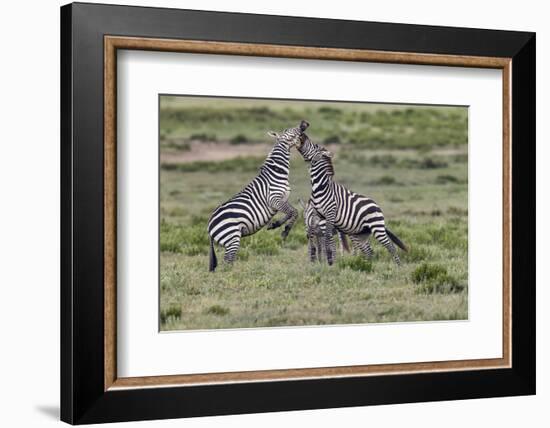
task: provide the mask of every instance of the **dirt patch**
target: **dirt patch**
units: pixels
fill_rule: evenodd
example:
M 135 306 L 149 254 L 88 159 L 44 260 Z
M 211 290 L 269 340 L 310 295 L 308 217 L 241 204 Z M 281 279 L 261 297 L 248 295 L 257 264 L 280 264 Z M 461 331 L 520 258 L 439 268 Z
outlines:
M 236 145 L 224 142 L 197 142 L 190 142 L 190 149 L 185 151 L 167 151 L 161 152 L 160 158 L 162 163 L 185 163 L 199 161 L 219 161 L 239 157 L 249 157 L 266 156 L 273 146 L 270 144 L 248 144 Z
M 160 159 L 162 163 L 186 163 L 198 161 L 220 161 L 240 157 L 262 157 L 267 156 L 273 146 L 272 144 L 231 144 L 228 142 L 209 142 L 191 141 L 189 150 L 174 151 L 172 150 L 161 150 Z M 444 148 L 433 150 L 425 155 L 449 155 L 460 154 L 466 151 L 462 148 Z M 372 155 L 394 154 L 396 151 L 388 150 L 372 150 Z M 334 153 L 339 151 L 342 147 L 341 145 L 329 144 L 324 146 Z M 410 150 L 410 152 L 419 156 L 417 150 Z

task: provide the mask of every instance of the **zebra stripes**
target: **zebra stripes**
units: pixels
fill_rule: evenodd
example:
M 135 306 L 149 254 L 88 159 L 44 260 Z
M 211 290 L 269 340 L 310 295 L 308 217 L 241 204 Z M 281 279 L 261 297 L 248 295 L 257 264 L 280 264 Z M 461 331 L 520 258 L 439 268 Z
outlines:
M 350 236 L 353 246 L 363 253 L 365 257 L 370 258 L 373 253 L 369 241 L 370 234 L 374 236 L 390 253 L 399 266 L 400 262 L 394 243 L 402 249 L 406 251 L 404 244 L 390 231 L 386 228 L 384 216 L 381 209 L 374 200 L 351 191 L 342 185 L 334 181 L 334 170 L 332 162 L 332 153 L 311 141 L 304 133 L 300 139 L 298 149 L 305 161 L 311 162 L 310 169 L 311 187 L 311 203 L 313 207 L 326 221 L 325 244 L 328 264 L 332 264 L 335 258 L 334 231 L 336 229 Z
M 313 206 L 313 205 L 310 199 L 305 205 L 301 199 L 299 201 L 303 209 L 304 220 L 307 239 L 308 237 L 308 252 L 311 262 L 317 261 L 321 262 L 323 258 L 325 243 L 324 237 L 326 232 L 326 220 L 319 215 Z M 338 238 L 340 245 L 341 254 L 343 254 L 350 251 L 346 235 L 338 230 Z
M 278 211 L 285 214 L 283 219 L 270 223 L 267 229 L 273 229 L 286 224 L 282 234 L 283 240 L 287 236 L 296 220 L 298 213 L 296 209 L 287 202 L 290 193 L 289 176 L 290 148 L 298 143 L 300 137 L 310 124 L 303 120 L 298 127 L 287 129 L 281 133 L 269 132 L 269 135 L 276 139 L 276 143 L 261 167 L 258 175 L 240 192 L 214 210 L 209 220 L 207 228 L 210 240 L 210 255 L 209 270 L 214 271 L 217 265 L 217 260 L 213 243 L 217 243 L 225 248 L 224 261 L 231 264 L 235 259 L 240 246 L 240 241 L 242 237 L 254 234 L 269 222 Z

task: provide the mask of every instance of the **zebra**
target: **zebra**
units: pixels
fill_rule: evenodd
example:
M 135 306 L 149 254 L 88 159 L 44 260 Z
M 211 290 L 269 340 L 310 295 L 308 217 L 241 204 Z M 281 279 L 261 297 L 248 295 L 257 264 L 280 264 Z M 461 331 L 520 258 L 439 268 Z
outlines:
M 286 223 L 285 227 L 281 234 L 282 238 L 286 238 L 297 218 L 299 212 L 287 202 L 290 193 L 289 178 L 290 148 L 297 143 L 300 136 L 310 124 L 303 120 L 298 127 L 287 129 L 280 133 L 269 131 L 268 135 L 276 139 L 276 143 L 261 167 L 258 175 L 241 191 L 226 202 L 216 208 L 210 218 L 207 227 L 210 243 L 209 271 L 213 272 L 218 264 L 214 248 L 214 243 L 218 243 L 225 248 L 224 261 L 230 264 L 234 261 L 240 245 L 241 237 L 252 235 L 269 223 L 268 230 L 277 228 Z M 280 220 L 269 222 L 278 211 L 286 215 Z
M 310 162 L 311 194 L 311 201 L 314 208 L 326 221 L 325 243 L 328 265 L 334 264 L 335 252 L 333 236 L 335 228 L 349 236 L 354 248 L 360 251 L 367 258 L 372 258 L 373 252 L 369 240 L 371 234 L 390 252 L 396 264 L 400 265 L 400 258 L 393 243 L 406 252 L 407 248 L 401 240 L 386 227 L 383 212 L 374 200 L 351 191 L 334 180 L 334 168 L 332 162 L 332 154 L 322 146 L 313 143 L 305 133 L 300 137 L 300 142 L 297 148 L 304 160 Z
M 326 223 L 325 219 L 320 217 L 313 205 L 310 199 L 306 204 L 299 198 L 299 202 L 303 209 L 304 220 L 306 231 L 306 235 L 308 239 L 308 252 L 311 262 L 317 261 L 321 262 L 323 257 L 324 237 L 326 227 Z M 350 251 L 349 245 L 345 234 L 339 231 L 338 232 L 339 243 L 342 256 L 346 252 Z

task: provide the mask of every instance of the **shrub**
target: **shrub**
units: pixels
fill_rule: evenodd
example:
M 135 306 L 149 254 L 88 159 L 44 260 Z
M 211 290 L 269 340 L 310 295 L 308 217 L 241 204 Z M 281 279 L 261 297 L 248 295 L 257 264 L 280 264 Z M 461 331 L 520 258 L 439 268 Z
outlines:
M 349 269 L 357 271 L 365 272 L 369 273 L 373 271 L 373 266 L 371 261 L 366 259 L 362 256 L 351 256 L 353 257 L 340 258 L 337 260 L 337 264 L 340 269 Z
M 164 324 L 171 318 L 178 320 L 182 317 L 181 316 L 182 311 L 180 306 L 171 305 L 166 309 L 161 310 L 160 317 L 161 324 Z
M 456 177 L 452 175 L 438 175 L 436 179 L 436 184 L 459 183 L 457 182 L 461 181 Z
M 318 112 L 324 114 L 332 114 L 337 115 L 342 114 L 342 111 L 339 109 L 327 106 L 323 106 L 318 109 Z
M 376 166 L 378 165 L 384 168 L 387 168 L 393 166 L 397 164 L 397 158 L 394 156 L 389 154 L 387 155 L 377 155 L 373 156 L 369 159 L 369 163 L 372 165 Z
M 163 140 L 162 148 L 167 148 L 180 151 L 189 151 L 191 150 L 191 146 L 188 142 L 177 139 L 165 139 L 167 140 Z
M 442 160 L 430 158 L 425 158 L 421 160 L 413 159 L 403 159 L 401 163 L 402 166 L 407 168 L 430 169 L 435 169 L 444 168 L 448 166 L 448 164 Z
M 458 279 L 451 275 L 446 274 L 439 277 L 435 280 L 421 285 L 417 288 L 416 292 L 419 294 L 444 294 L 459 293 L 463 291 L 465 287 L 458 280 Z
M 446 268 L 440 265 L 424 263 L 417 267 L 412 273 L 412 281 L 415 283 L 428 282 L 437 279 L 439 276 L 448 274 Z
M 237 134 L 239 135 L 236 135 L 230 139 L 230 144 L 236 145 L 241 144 L 247 143 L 249 141 L 247 137 L 246 136 L 242 134 Z
M 209 307 L 204 311 L 208 314 L 210 314 L 220 316 L 224 316 L 228 314 L 229 314 L 230 310 L 229 308 L 226 308 L 220 305 L 214 305 Z
M 323 144 L 341 144 L 342 142 L 339 136 L 337 135 L 332 135 L 327 137 L 323 140 Z
M 213 161 L 199 161 L 183 163 L 165 163 L 161 164 L 161 169 L 168 171 L 191 172 L 223 173 L 230 172 L 257 172 L 266 158 L 254 157 L 238 157 L 217 162 Z
M 419 284 L 419 287 L 417 287 L 416 292 L 420 294 L 432 294 L 436 293 L 441 294 L 458 293 L 464 290 L 464 285 L 455 277 L 447 273 L 447 269 L 441 265 L 424 263 L 413 271 L 411 276 L 414 283 Z
M 409 247 L 407 252 L 403 253 L 402 257 L 408 262 L 419 262 L 427 260 L 432 257 L 432 253 L 424 247 L 420 246 L 414 246 L 410 248 Z
M 453 156 L 453 161 L 456 163 L 466 163 L 468 160 L 468 155 L 466 154 L 458 154 Z
M 467 216 L 468 214 L 468 209 L 465 209 L 457 207 L 452 206 L 450 207 L 449 207 L 447 211 L 449 215 L 460 216 Z
M 195 134 L 191 134 L 189 138 L 190 140 L 203 141 L 201 142 L 213 141 L 217 141 L 217 136 L 214 134 L 201 133 L 197 133 Z
M 424 158 L 420 163 L 420 168 L 423 169 L 429 169 L 444 168 L 448 166 L 449 165 L 445 162 L 440 160 L 435 160 L 432 158 Z
M 373 185 L 393 185 L 397 183 L 394 177 L 390 176 L 383 176 L 379 178 L 379 179 L 372 182 Z

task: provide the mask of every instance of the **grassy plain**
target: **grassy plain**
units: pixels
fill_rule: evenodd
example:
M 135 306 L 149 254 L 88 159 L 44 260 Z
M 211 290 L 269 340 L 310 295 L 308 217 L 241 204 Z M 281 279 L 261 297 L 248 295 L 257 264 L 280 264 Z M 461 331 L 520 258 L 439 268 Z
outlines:
M 468 315 L 468 215 L 467 110 L 463 108 L 293 102 L 257 100 L 220 100 L 164 96 L 161 100 L 160 275 L 161 330 L 258 327 L 466 319 Z M 243 239 L 237 261 L 233 267 L 220 265 L 214 274 L 208 272 L 208 237 L 205 226 L 212 210 L 237 192 L 255 176 L 272 143 L 266 135 L 266 130 L 277 130 L 296 125 L 301 118 L 312 123 L 308 133 L 315 142 L 326 144 L 335 154 L 336 179 L 353 190 L 374 198 L 384 210 L 388 227 L 410 247 L 408 254 L 401 252 L 402 266 L 396 267 L 384 248 L 371 240 L 376 257 L 369 263 L 354 255 L 340 256 L 334 267 L 308 261 L 306 235 L 301 217 L 285 242 L 280 239 L 280 230 L 264 230 Z M 291 162 L 291 203 L 298 208 L 298 198 L 308 200 L 310 189 L 308 167 L 294 150 Z M 223 258 L 223 249 L 216 247 L 219 261 Z

